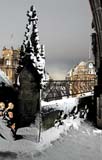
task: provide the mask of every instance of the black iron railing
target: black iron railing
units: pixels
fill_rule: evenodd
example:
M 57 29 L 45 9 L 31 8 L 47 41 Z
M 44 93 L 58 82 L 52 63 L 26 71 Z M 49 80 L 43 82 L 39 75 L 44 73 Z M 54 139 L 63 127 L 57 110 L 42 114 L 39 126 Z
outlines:
M 75 96 L 79 94 L 84 94 L 88 92 L 92 92 L 94 91 L 94 87 L 96 84 L 96 79 L 91 79 L 93 80 L 59 80 L 49 81 L 45 81 L 46 85 L 45 86 L 42 90 L 42 99 L 46 101 L 54 100 L 59 99 L 60 99 L 65 96 L 69 97 L 70 96 Z

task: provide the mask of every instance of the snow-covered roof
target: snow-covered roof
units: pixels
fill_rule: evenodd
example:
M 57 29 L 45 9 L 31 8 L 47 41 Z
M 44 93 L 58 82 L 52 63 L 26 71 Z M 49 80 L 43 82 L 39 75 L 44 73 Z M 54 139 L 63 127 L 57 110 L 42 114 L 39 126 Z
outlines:
M 73 71 L 74 71 L 74 74 L 76 74 L 78 70 L 78 68 L 82 66 L 82 67 L 85 66 L 86 66 L 86 62 L 82 61 L 78 64 L 78 65 L 68 71 L 67 75 L 71 75 Z M 74 70 L 73 70 L 73 69 L 74 69 Z
M 6 86 L 12 86 L 12 85 L 11 81 L 7 78 L 6 74 L 0 69 L 0 83 L 4 82 Z
M 71 69 L 67 72 L 67 76 L 71 76 L 73 71 L 73 69 Z
M 86 66 L 86 62 L 82 61 L 81 61 L 78 66 Z

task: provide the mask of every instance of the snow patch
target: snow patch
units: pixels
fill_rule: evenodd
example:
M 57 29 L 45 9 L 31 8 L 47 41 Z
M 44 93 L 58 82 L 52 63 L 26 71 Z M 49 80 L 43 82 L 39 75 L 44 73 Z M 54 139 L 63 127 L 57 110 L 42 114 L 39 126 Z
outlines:
M 27 139 L 23 139 L 15 141 L 7 141 L 1 138 L 0 139 L 0 151 L 12 151 L 17 153 L 21 152 L 25 153 L 34 152 L 36 153 L 38 151 L 42 151 L 46 149 L 47 148 L 53 144 L 51 143 L 61 138 L 62 135 L 67 135 L 71 128 L 76 129 L 74 130 L 78 130 L 80 126 L 82 120 L 79 118 L 73 120 L 73 119 L 68 118 L 65 120 L 63 120 L 63 125 L 62 125 L 58 127 L 53 127 L 47 130 L 42 132 L 41 134 L 41 138 L 39 143 L 37 143 L 28 139 L 28 135 L 30 134 L 30 135 L 34 133 L 34 129 L 32 126 L 29 130 L 29 128 L 20 129 L 18 132 L 19 134 L 23 133 L 24 137 L 26 138 L 27 135 Z
M 0 83 L 4 82 L 5 84 L 5 85 L 9 86 L 13 86 L 12 85 L 11 81 L 7 78 L 6 74 L 0 69 Z
M 81 124 L 82 121 L 83 123 L 83 120 L 79 118 L 72 120 L 74 119 L 68 118 L 65 120 L 63 120 L 63 125 L 58 126 L 60 127 L 56 127 L 56 126 L 51 128 L 46 131 L 43 131 L 41 135 L 41 139 L 40 144 L 39 146 L 41 150 L 42 148 L 42 150 L 47 148 L 47 147 L 51 146 L 53 141 L 57 141 L 56 140 L 61 138 L 62 135 L 67 135 L 71 128 L 72 129 L 78 130 Z
M 71 98 L 64 98 L 60 100 L 56 100 L 48 102 L 42 101 L 41 102 L 41 108 L 45 109 L 46 110 L 50 109 L 51 108 L 55 110 L 63 110 L 65 114 L 66 112 L 67 114 L 72 111 L 73 107 L 77 106 L 79 102 L 79 98 L 77 97 L 71 97 L 73 98 L 69 97 Z
M 93 132 L 95 134 L 102 134 L 102 130 L 98 129 L 94 129 Z

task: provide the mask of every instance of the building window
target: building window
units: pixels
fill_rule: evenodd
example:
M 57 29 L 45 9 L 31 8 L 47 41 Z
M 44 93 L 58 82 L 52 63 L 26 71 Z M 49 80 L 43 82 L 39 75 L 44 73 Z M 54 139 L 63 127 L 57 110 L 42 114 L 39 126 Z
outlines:
M 15 66 L 16 65 L 18 65 L 18 60 L 16 58 L 14 61 Z
M 6 59 L 5 62 L 6 65 L 9 66 L 11 65 L 11 61 L 8 59 Z

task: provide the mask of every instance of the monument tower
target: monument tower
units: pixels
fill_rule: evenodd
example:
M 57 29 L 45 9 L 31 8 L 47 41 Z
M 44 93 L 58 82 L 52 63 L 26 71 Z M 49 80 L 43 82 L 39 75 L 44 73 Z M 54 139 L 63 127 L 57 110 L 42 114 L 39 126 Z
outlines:
M 42 80 L 44 76 L 45 66 L 45 55 L 44 46 L 42 45 L 40 45 L 38 32 L 37 23 L 38 19 L 35 8 L 32 6 L 31 5 L 30 11 L 27 11 L 28 23 L 26 26 L 25 39 L 21 47 L 20 56 L 19 65 L 17 69 L 16 78 L 16 84 L 18 87 L 18 97 L 17 115 L 17 128 L 21 127 L 28 126 L 35 120 L 36 116 L 36 115 L 40 110 L 40 90 L 42 86 Z

